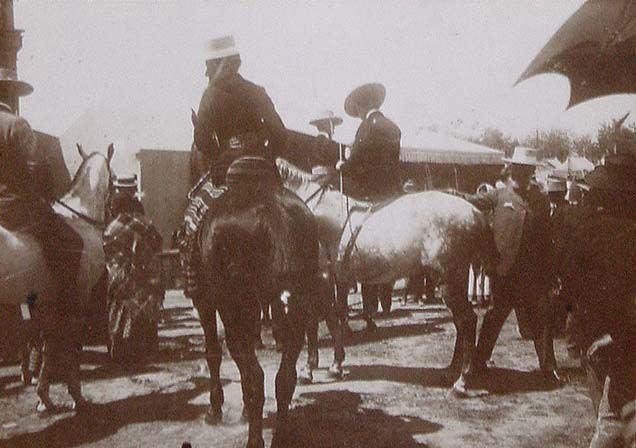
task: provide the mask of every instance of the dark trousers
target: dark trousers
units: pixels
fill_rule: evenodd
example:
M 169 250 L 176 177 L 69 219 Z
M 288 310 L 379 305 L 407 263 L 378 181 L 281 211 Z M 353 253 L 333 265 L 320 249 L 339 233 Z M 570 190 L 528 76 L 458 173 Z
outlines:
M 60 217 L 51 212 L 47 214 L 33 234 L 40 244 L 53 281 L 54 289 L 50 303 L 40 304 L 36 296 L 32 298 L 39 313 L 44 345 L 42 363 L 37 390 L 39 394 L 48 393 L 48 388 L 53 377 L 63 380 L 68 386 L 69 393 L 76 399 L 80 396 L 80 384 L 79 380 L 82 327 L 82 313 L 83 307 L 77 286 L 77 280 L 83 248 L 83 242 L 80 235 Z
M 538 358 L 541 369 L 545 371 L 554 369 L 556 365 L 552 350 L 546 348 L 542 339 L 542 325 L 549 316 L 550 310 L 546 308 L 549 304 L 545 297 L 540 284 L 530 281 L 520 273 L 504 276 L 494 275 L 492 284 L 493 306 L 486 312 L 479 336 L 475 357 L 474 364 L 477 369 L 482 369 L 491 356 L 495 345 L 504 323 L 512 310 L 516 309 L 518 314 L 531 316 L 528 323 L 533 337 Z

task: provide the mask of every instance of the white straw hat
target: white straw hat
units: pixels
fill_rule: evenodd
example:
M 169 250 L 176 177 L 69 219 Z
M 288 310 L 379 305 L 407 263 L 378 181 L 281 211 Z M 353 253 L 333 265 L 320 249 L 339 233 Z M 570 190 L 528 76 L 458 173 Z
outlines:
M 204 53 L 206 60 L 210 60 L 222 58 L 236 55 L 240 55 L 233 35 L 229 35 L 224 36 L 212 39 L 206 42 Z

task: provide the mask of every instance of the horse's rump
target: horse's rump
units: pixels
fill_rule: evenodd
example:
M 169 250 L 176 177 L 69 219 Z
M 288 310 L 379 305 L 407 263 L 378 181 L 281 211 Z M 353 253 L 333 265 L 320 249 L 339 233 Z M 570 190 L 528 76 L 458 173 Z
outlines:
M 231 190 L 221 198 L 206 218 L 202 226 L 200 248 L 204 265 L 208 266 L 214 280 L 228 282 L 228 286 L 245 288 L 257 285 L 269 285 L 275 290 L 280 283 L 298 282 L 308 275 L 315 275 L 318 270 L 317 254 L 318 248 L 311 214 L 301 201 L 290 193 L 282 190 L 256 196 L 244 195 Z
M 437 271 L 444 271 L 465 266 L 469 263 L 479 263 L 482 257 L 486 260 L 493 255 L 492 235 L 482 214 L 469 203 L 460 198 L 439 192 L 430 191 L 403 196 L 381 208 L 366 215 L 353 215 L 349 221 L 351 225 L 346 225 L 342 236 L 339 252 L 341 260 L 351 259 L 353 270 L 365 270 L 371 278 L 378 277 L 378 281 L 389 281 L 393 279 L 383 277 L 382 272 L 411 272 L 421 265 L 428 266 Z M 356 238 L 352 244 L 352 237 Z

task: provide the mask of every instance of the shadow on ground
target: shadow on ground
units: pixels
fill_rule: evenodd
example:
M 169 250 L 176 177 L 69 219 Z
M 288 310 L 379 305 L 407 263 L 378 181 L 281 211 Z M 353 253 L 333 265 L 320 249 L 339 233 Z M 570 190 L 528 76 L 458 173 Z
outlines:
M 188 402 L 207 390 L 209 383 L 205 378 L 195 378 L 191 389 L 162 393 L 152 393 L 147 395 L 133 397 L 104 404 L 93 404 L 85 414 L 59 420 L 39 432 L 21 434 L 2 442 L 11 448 L 28 447 L 72 447 L 99 441 L 116 433 L 122 428 L 132 424 L 159 421 L 191 421 L 199 418 L 205 410 L 205 405 L 192 405 Z
M 368 409 L 361 407 L 362 401 L 360 394 L 348 391 L 328 391 L 301 394 L 299 399 L 314 400 L 310 404 L 297 407 L 290 413 L 287 432 L 280 441 L 280 446 L 295 446 L 307 448 L 332 447 L 365 448 L 375 447 L 406 448 L 425 447 L 429 445 L 416 442 L 413 436 L 417 434 L 429 434 L 440 430 L 443 426 L 429 421 L 409 416 L 392 416 L 378 409 Z M 273 427 L 275 423 L 275 414 L 270 414 L 265 422 L 266 426 Z
M 345 381 L 386 381 L 432 387 L 451 388 L 456 378 L 447 368 L 437 368 L 403 367 L 383 365 L 347 365 L 349 373 Z M 516 393 L 524 393 L 548 390 L 555 387 L 545 381 L 540 371 L 523 371 L 501 368 L 488 369 L 488 373 L 474 380 L 472 387 L 485 390 L 494 395 L 502 395 Z M 577 371 L 573 369 L 572 375 Z

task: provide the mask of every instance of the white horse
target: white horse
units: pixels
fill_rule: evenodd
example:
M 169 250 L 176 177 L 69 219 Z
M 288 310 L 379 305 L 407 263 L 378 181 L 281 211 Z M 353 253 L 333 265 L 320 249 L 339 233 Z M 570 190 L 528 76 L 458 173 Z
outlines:
M 107 156 L 97 153 L 88 154 L 78 145 L 79 152 L 83 160 L 72 182 L 69 190 L 54 206 L 54 210 L 66 220 L 82 238 L 84 246 L 78 278 L 79 303 L 85 304 L 88 310 L 93 306 L 91 294 L 105 272 L 105 261 L 102 245 L 102 235 L 112 178 L 110 164 L 114 151 L 112 144 L 108 148 Z M 51 277 L 38 242 L 28 231 L 28 228 L 9 231 L 0 225 L 0 305 L 6 308 L 21 306 L 23 319 L 30 319 L 27 305 L 27 297 L 34 294 L 40 300 L 45 300 L 51 296 Z
M 325 187 L 315 181 L 314 177 L 282 159 L 277 159 L 277 166 L 285 186 L 306 202 L 316 218 L 319 236 L 335 265 L 336 280 L 340 290 L 348 291 L 346 287 L 356 281 L 365 284 L 385 284 L 408 276 L 419 267 L 427 267 L 439 272 L 448 289 L 447 305 L 452 312 L 457 334 L 451 369 L 455 372 L 461 365 L 461 373 L 453 388 L 460 394 L 470 394 L 466 389 L 466 378 L 475 347 L 477 317 L 467 299 L 467 276 L 470 264 L 493 263 L 497 255 L 491 231 L 482 213 L 465 200 L 455 196 L 435 191 L 407 194 L 381 206 L 372 207 L 369 203 L 348 199 L 352 211 L 349 215 L 342 207 L 343 197 L 339 191 Z

